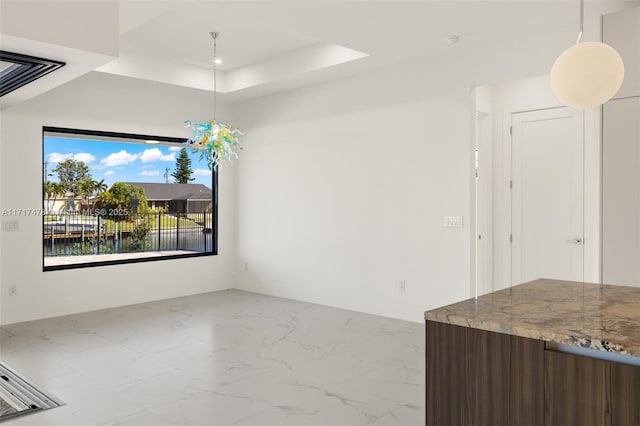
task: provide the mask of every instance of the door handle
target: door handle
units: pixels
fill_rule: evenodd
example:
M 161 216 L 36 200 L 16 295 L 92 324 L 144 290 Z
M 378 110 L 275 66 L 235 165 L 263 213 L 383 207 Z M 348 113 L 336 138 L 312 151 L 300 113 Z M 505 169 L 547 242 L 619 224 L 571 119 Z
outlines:
M 565 241 L 568 243 L 576 244 L 577 245 L 581 245 L 583 242 L 582 238 L 575 238 Z

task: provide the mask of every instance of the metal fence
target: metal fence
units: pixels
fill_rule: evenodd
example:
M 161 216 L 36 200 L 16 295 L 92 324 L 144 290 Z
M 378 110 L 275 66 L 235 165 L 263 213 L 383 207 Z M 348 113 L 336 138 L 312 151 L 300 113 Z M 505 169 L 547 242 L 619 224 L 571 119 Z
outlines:
M 43 215 L 43 239 L 45 256 L 62 256 L 165 251 L 212 252 L 214 243 L 213 222 L 213 213 L 167 213 L 157 212 L 130 214 L 123 216 L 105 216 L 71 212 L 70 213 Z

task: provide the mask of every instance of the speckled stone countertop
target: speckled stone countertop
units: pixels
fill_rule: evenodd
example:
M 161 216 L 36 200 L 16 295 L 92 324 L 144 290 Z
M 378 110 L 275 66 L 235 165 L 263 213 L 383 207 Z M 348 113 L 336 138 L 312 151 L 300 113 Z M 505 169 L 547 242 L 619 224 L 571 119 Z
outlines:
M 476 299 L 471 299 L 444 307 L 425 312 L 425 319 L 433 321 L 558 343 L 636 356 L 640 356 L 640 288 L 555 280 L 541 279 L 485 295 Z

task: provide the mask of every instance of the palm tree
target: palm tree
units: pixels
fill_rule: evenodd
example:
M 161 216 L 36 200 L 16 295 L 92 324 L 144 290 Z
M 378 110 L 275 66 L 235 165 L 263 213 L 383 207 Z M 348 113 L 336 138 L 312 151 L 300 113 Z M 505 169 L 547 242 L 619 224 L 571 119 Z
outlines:
M 43 185 L 43 192 L 45 199 L 47 202 L 46 208 L 48 213 L 50 213 L 50 211 L 53 207 L 59 196 L 66 194 L 66 188 L 62 183 L 58 182 L 47 181 Z
M 94 186 L 95 194 L 98 195 L 101 193 L 105 192 L 108 188 L 108 186 L 104 181 L 104 179 L 99 180 L 101 181 L 94 181 Z
M 50 200 L 55 197 L 55 182 L 47 181 L 43 183 L 43 194 L 45 201 L 45 208 L 47 213 L 49 213 L 53 205 Z
M 66 194 L 67 190 L 65 185 L 59 182 L 54 182 L 54 201 L 56 200 L 58 195 L 63 196 Z
M 99 181 L 92 180 L 92 194 L 95 198 L 96 197 L 102 193 L 106 192 L 108 188 L 108 185 L 104 182 L 104 178 Z
M 96 182 L 91 179 L 85 179 L 80 181 L 78 185 L 78 191 L 79 195 L 85 199 L 85 203 L 88 208 L 89 202 L 89 197 L 94 193 Z

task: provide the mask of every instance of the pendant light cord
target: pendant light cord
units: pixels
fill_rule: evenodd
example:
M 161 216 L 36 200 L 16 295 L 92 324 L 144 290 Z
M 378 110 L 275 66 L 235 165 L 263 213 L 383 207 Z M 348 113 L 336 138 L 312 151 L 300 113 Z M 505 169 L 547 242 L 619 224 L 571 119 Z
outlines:
M 584 0 L 580 0 L 580 29 L 578 37 L 576 44 L 580 43 L 582 39 L 584 31 Z
M 217 103 L 217 62 L 216 64 L 217 58 L 217 38 L 220 34 L 217 32 L 209 32 L 214 41 L 213 62 L 213 118 L 214 122 L 216 121 Z

